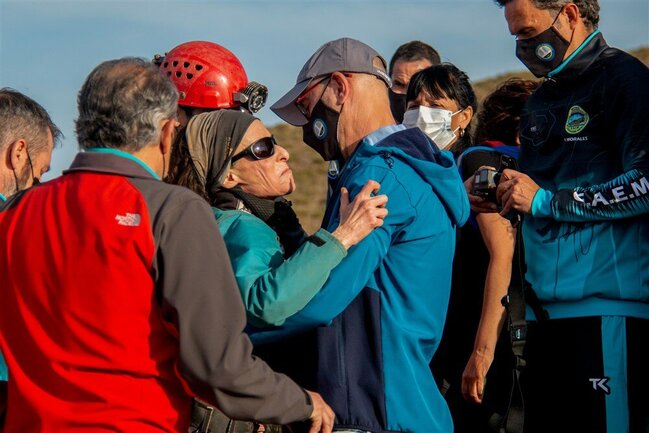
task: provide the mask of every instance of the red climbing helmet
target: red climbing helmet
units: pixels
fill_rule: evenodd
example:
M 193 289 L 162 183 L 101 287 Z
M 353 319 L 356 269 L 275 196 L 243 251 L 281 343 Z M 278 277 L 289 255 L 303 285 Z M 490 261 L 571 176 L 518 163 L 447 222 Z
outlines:
M 235 55 L 225 48 L 215 43 L 203 41 L 194 41 L 180 44 L 174 48 L 163 57 L 156 55 L 154 61 L 172 80 L 180 93 L 179 105 L 184 106 L 215 109 L 244 108 L 253 113 L 263 107 L 266 101 L 268 92 L 266 87 L 256 82 L 249 82 L 245 71 L 241 63 Z

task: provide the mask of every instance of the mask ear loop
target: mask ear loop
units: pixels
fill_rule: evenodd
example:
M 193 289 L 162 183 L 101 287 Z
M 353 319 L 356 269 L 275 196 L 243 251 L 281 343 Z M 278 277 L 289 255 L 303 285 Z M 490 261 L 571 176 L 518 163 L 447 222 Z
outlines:
M 466 110 L 467 107 L 460 109 L 457 111 L 451 114 L 451 116 L 453 116 L 462 112 Z
M 464 137 L 465 132 L 463 127 L 459 126 L 454 130 L 452 130 L 452 131 L 454 135 L 456 131 L 460 130 L 459 138 L 460 136 L 460 138 Z M 451 117 L 462 112 L 466 110 L 467 107 L 465 107 L 451 114 Z
M 40 180 L 35 177 L 34 170 L 31 158 L 28 149 L 26 149 L 26 153 L 32 176 L 32 185 L 36 185 L 40 184 Z M 18 193 L 20 190 L 18 178 L 15 168 L 12 167 L 12 171 L 14 175 L 15 185 L 15 193 Z
M 33 180 L 32 181 L 32 185 L 36 185 L 40 184 L 40 179 L 36 178 L 35 176 L 34 169 L 30 155 L 29 151 L 30 150 L 26 149 L 27 158 L 29 163 L 32 175 Z
M 13 175 L 14 173 L 15 185 L 15 193 L 17 194 L 19 192 L 18 179 L 15 169 L 15 168 L 12 167 Z
M 559 11 L 557 15 L 551 25 L 550 28 L 554 27 L 554 26 L 558 20 L 558 19 L 565 8 L 565 6 L 563 6 Z M 576 29 L 575 27 L 572 31 L 570 39 L 568 42 L 568 45 L 571 45 L 574 37 L 574 34 Z M 562 39 L 563 39 L 563 36 L 559 35 Z
M 460 139 L 464 137 L 465 135 L 465 128 L 459 126 L 454 130 L 452 132 L 454 135 L 459 129 L 459 134 L 458 134 Z M 451 117 L 464 111 L 469 107 L 465 107 L 451 114 Z
M 559 11 L 552 23 L 550 27 L 554 27 L 554 26 L 565 7 L 564 5 Z

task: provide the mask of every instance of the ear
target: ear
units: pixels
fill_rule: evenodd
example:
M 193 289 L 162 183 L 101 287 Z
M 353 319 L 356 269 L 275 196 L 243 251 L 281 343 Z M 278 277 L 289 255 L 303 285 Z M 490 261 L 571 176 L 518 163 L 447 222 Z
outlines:
M 160 145 L 160 150 L 163 155 L 170 153 L 174 138 L 176 127 L 179 123 L 174 119 L 168 119 L 163 121 L 161 134 Z
M 472 106 L 468 106 L 460 113 L 459 114 L 459 125 L 463 128 L 461 129 L 466 129 L 467 127 L 470 123 L 474 114 Z
M 577 25 L 581 19 L 581 14 L 577 5 L 573 3 L 569 3 L 564 6 L 563 14 L 565 14 L 568 20 L 569 26 L 571 30 L 574 30 Z
M 231 170 L 233 169 L 231 167 L 228 171 L 222 184 L 223 187 L 227 189 L 231 189 L 239 185 L 239 178 L 236 172 L 236 171 Z
M 331 81 L 330 86 L 334 93 L 335 102 L 337 106 L 342 106 L 346 102 L 349 97 L 351 93 L 351 77 L 340 72 L 334 72 L 331 77 Z
M 10 168 L 17 171 L 21 171 L 27 162 L 27 153 L 26 155 L 27 144 L 26 140 L 21 138 L 9 144 L 8 149 Z

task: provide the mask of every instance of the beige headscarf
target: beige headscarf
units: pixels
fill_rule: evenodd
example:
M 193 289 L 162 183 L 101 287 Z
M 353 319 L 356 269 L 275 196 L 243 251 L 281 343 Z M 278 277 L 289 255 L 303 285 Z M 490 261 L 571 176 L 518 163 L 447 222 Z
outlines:
M 185 135 L 192 161 L 198 175 L 205 186 L 205 190 L 211 199 L 219 190 L 230 166 L 230 161 L 247 130 L 256 118 L 247 113 L 233 110 L 219 110 L 200 114 L 191 118 L 186 128 Z

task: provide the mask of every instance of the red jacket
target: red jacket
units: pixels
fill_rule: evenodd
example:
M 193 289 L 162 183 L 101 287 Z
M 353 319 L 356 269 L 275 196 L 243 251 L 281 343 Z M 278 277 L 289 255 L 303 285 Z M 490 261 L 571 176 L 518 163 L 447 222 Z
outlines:
M 191 398 L 177 371 L 193 386 L 210 386 L 215 401 L 224 412 L 235 418 L 285 423 L 307 418 L 312 410 L 304 391 L 284 376 L 273 373 L 261 360 L 251 357 L 251 345 L 244 333 L 245 313 L 224 246 L 209 205 L 188 190 L 159 182 L 142 162 L 119 151 L 105 150 L 78 154 L 70 170 L 61 177 L 16 196 L 0 206 L 0 274 L 5 279 L 0 287 L 0 345 L 10 372 L 5 432 L 167 432 L 188 431 Z

